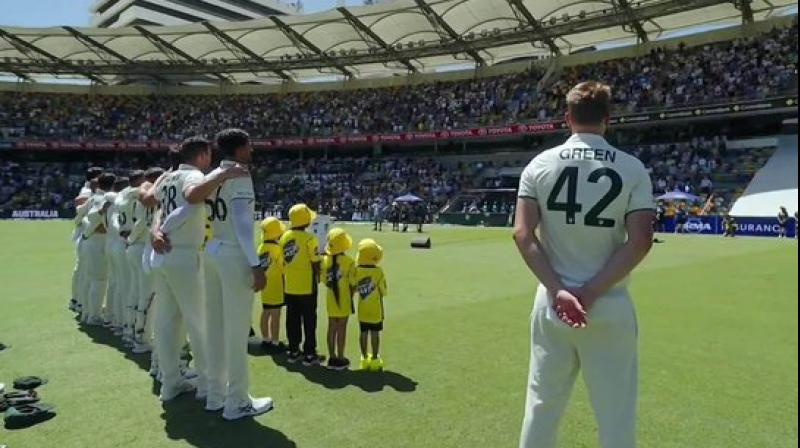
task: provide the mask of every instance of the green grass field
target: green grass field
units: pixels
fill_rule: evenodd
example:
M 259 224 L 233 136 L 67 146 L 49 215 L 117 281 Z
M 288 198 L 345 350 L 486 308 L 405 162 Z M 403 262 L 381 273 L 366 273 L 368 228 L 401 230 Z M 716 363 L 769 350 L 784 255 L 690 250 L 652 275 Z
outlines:
M 163 409 L 157 398 L 157 388 L 144 370 L 148 358 L 124 353 L 105 330 L 82 331 L 66 308 L 73 260 L 67 222 L 0 222 L 0 341 L 13 347 L 0 354 L 0 382 L 10 383 L 18 375 L 39 375 L 51 380 L 41 391 L 46 401 L 57 405 L 58 417 L 33 428 L 11 431 L 0 428 L 0 444 L 13 448 L 200 447 L 338 448 L 343 447 L 516 447 L 523 410 L 529 351 L 528 323 L 535 282 L 518 257 L 507 229 L 432 229 L 434 250 L 416 252 L 407 248 L 412 235 L 384 233 L 376 238 L 386 247 L 385 266 L 389 282 L 384 353 L 388 370 L 385 374 L 329 373 L 319 368 L 288 367 L 282 360 L 256 354 L 250 357 L 252 394 L 273 396 L 277 410 L 255 420 L 225 424 L 219 416 L 204 413 L 200 404 L 187 397 Z M 797 447 L 798 388 L 797 243 L 788 241 L 667 236 L 635 274 L 632 287 L 640 322 L 641 380 L 639 434 L 642 447 L 760 448 Z M 561 447 L 595 447 L 595 423 L 580 381 L 562 426 Z M 358 358 L 356 323 L 351 321 L 348 351 L 352 360 Z M 367 226 L 349 227 L 356 239 L 373 234 Z M 326 327 L 319 327 L 320 342 Z

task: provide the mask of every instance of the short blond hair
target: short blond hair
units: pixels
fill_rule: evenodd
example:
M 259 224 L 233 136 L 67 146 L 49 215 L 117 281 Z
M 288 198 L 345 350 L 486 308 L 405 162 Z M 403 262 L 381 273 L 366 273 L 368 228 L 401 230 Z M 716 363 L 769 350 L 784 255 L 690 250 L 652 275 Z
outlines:
M 611 89 L 608 85 L 594 81 L 587 81 L 577 85 L 569 91 L 566 98 L 568 111 L 573 120 L 576 124 L 589 126 L 602 124 L 604 120 L 610 116 L 611 112 Z

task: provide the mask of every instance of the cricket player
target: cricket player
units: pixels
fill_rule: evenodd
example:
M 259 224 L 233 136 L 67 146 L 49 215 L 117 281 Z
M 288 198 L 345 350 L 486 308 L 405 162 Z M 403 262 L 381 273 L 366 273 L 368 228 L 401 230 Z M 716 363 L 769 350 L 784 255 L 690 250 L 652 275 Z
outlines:
M 144 198 L 160 177 L 165 173 L 161 167 L 151 167 L 144 174 L 145 179 L 139 186 L 137 199 L 134 203 L 134 226 L 128 238 L 128 246 L 127 255 L 134 277 L 138 276 L 139 284 L 138 288 L 135 292 L 137 296 L 134 353 L 141 353 L 152 352 L 153 342 L 155 308 L 153 304 L 155 298 L 154 285 L 149 265 L 150 255 L 152 251 L 149 235 L 149 230 L 153 225 L 156 210 L 154 204 L 147 205 L 143 202 Z M 155 377 L 158 375 L 158 360 L 154 351 L 151 356 L 151 363 L 150 374 Z
M 652 186 L 648 173 L 638 159 L 609 145 L 603 137 L 607 129 L 611 110 L 611 91 L 607 85 L 585 81 L 568 92 L 566 120 L 573 134 L 564 145 L 545 151 L 533 159 L 524 171 L 520 180 L 514 237 L 523 259 L 540 282 L 531 318 L 532 343 L 526 408 L 520 443 L 520 448 L 551 448 L 556 446 L 557 429 L 578 372 L 582 370 L 598 425 L 600 443 L 603 448 L 634 448 L 637 393 L 637 325 L 633 304 L 627 288 L 629 274 L 646 256 L 652 245 L 652 222 L 655 216 Z
M 112 191 L 116 178 L 114 174 L 104 173 L 99 176 L 97 181 L 98 187 L 91 199 L 90 207 L 84 220 L 82 250 L 81 257 L 87 261 L 87 276 L 89 288 L 87 305 L 82 311 L 81 322 L 91 325 L 103 325 L 102 308 L 108 283 L 108 263 L 106 255 L 106 236 L 107 232 L 106 213 L 111 204 L 107 197 L 107 193 Z
M 223 419 L 231 420 L 260 415 L 273 410 L 272 398 L 251 398 L 248 393 L 249 379 L 247 353 L 248 337 L 252 316 L 254 294 L 265 287 L 265 267 L 256 253 L 253 240 L 255 195 L 251 176 L 228 180 L 221 184 L 207 201 L 211 208 L 212 238 L 206 246 L 207 265 L 206 274 L 206 328 L 208 332 L 208 361 L 209 387 L 206 410 L 211 411 L 223 410 Z M 221 170 L 235 166 L 246 167 L 252 162 L 252 149 L 249 136 L 245 131 L 238 129 L 225 129 L 216 136 L 217 147 L 223 158 L 219 168 L 212 172 L 209 177 L 219 177 Z
M 129 272 L 125 255 L 125 240 L 121 235 L 123 231 L 122 224 L 128 219 L 123 208 L 127 206 L 124 194 L 129 188 L 129 178 L 120 176 L 115 180 L 113 195 L 108 195 L 109 199 L 114 197 L 107 213 L 107 227 L 109 232 L 106 239 L 106 251 L 109 262 L 110 273 L 109 278 L 109 288 L 107 296 L 106 318 L 107 326 L 123 328 L 123 339 L 128 346 L 132 343 L 133 329 L 127 326 L 127 313 L 128 297 L 130 293 Z
M 151 233 L 153 248 L 160 255 L 150 267 L 153 274 L 157 299 L 155 329 L 156 349 L 162 376 L 161 400 L 165 402 L 173 399 L 179 395 L 197 390 L 197 399 L 205 399 L 207 394 L 206 346 L 206 331 L 204 323 L 205 294 L 203 259 L 199 251 L 204 239 L 205 212 L 203 207 L 194 207 L 183 225 L 166 235 L 159 230 L 161 221 L 179 207 L 203 203 L 228 177 L 236 177 L 247 170 L 224 170 L 206 178 L 202 173 L 209 168 L 211 161 L 211 148 L 209 142 L 199 137 L 185 139 L 179 150 L 182 163 L 177 170 L 165 174 L 155 185 L 153 195 L 161 205 Z M 183 378 L 180 371 L 179 359 L 183 339 L 180 328 L 184 325 L 188 333 L 198 375 L 196 386 Z
M 72 277 L 71 292 L 72 296 L 69 306 L 70 310 L 77 312 L 81 310 L 78 301 L 82 291 L 89 289 L 82 286 L 85 284 L 85 261 L 81 263 L 80 252 L 83 230 L 83 219 L 89 210 L 90 200 L 93 194 L 92 184 L 102 172 L 102 168 L 96 167 L 90 167 L 86 173 L 86 181 L 74 201 L 76 208 L 76 215 L 74 219 L 74 227 L 72 239 L 76 249 L 76 261 Z M 86 296 L 81 298 L 85 300 Z

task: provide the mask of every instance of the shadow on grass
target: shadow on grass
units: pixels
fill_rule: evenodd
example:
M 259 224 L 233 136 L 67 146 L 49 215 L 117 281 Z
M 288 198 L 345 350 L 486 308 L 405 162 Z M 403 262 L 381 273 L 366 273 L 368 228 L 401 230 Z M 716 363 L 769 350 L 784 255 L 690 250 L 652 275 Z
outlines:
M 120 337 L 113 334 L 112 330 L 99 326 L 78 325 L 79 330 L 88 336 L 94 343 L 108 346 L 114 348 L 124 355 L 125 358 L 133 362 L 144 371 L 149 372 L 151 358 L 149 353 L 140 354 L 136 354 L 126 347 Z
M 161 416 L 165 423 L 165 432 L 170 440 L 182 440 L 197 448 L 226 448 L 230 447 L 277 448 L 292 448 L 298 446 L 281 432 L 263 425 L 258 420 L 251 418 L 230 422 L 222 420 L 221 413 L 211 413 L 204 411 L 198 402 L 189 397 L 183 397 L 163 405 L 164 412 Z M 257 418 L 269 420 L 269 414 Z
M 272 358 L 276 365 L 281 367 L 290 372 L 303 375 L 306 380 L 323 386 L 329 389 L 342 389 L 349 386 L 355 386 L 369 393 L 381 392 L 387 387 L 399 392 L 410 393 L 416 391 L 418 383 L 412 379 L 399 373 L 390 371 L 376 372 L 368 372 L 356 370 L 334 371 L 329 370 L 322 366 L 316 366 L 306 367 L 299 362 L 294 364 L 288 362 L 285 354 L 266 354 L 255 349 L 250 351 L 253 356 L 268 356 Z

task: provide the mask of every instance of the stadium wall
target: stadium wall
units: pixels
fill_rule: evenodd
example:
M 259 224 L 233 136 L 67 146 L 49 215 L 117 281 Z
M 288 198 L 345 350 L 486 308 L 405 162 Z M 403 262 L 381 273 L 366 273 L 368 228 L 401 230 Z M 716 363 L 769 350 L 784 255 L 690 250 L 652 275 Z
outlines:
M 655 48 L 676 48 L 682 43 L 692 46 L 696 46 L 754 35 L 768 31 L 775 27 L 790 26 L 797 16 L 778 17 L 748 25 L 736 26 L 697 34 L 666 39 L 635 46 L 628 46 L 598 51 L 564 55 L 556 59 L 529 60 L 513 62 L 505 62 L 472 70 L 464 70 L 434 73 L 421 73 L 404 76 L 378 78 L 356 79 L 347 81 L 304 83 L 289 82 L 280 84 L 243 85 L 186 86 L 118 85 L 83 85 L 16 82 L 0 82 L 0 91 L 24 92 L 86 94 L 109 95 L 190 95 L 274 94 L 338 90 L 352 90 L 397 87 L 435 82 L 444 82 L 497 76 L 522 72 L 536 66 L 545 71 L 552 62 L 564 67 L 595 63 L 601 61 L 645 55 Z

